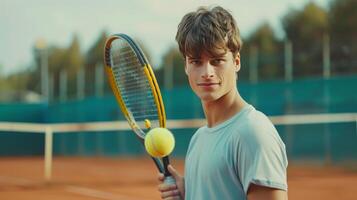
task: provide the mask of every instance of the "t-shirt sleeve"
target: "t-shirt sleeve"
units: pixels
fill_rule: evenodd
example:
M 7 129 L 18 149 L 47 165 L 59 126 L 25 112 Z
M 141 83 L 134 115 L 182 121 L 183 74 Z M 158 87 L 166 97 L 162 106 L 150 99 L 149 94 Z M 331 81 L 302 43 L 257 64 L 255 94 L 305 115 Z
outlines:
M 243 133 L 237 143 L 236 162 L 236 170 L 238 174 L 245 192 L 247 194 L 250 184 L 254 184 L 283 190 L 287 190 L 287 176 L 286 172 L 288 163 L 286 153 L 285 146 L 281 140 L 276 130 L 269 120 L 264 123 L 260 123 L 256 126 L 248 127 L 244 134 Z

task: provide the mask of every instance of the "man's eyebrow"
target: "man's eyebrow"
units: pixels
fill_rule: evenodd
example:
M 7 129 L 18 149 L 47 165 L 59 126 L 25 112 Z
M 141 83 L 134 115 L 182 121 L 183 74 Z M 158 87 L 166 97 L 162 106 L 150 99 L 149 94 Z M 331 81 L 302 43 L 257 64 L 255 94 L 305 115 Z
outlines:
M 190 58 L 191 60 L 194 59 L 201 59 L 198 57 L 193 57 L 187 56 L 189 60 Z
M 224 54 L 222 55 L 212 56 L 213 59 L 220 59 L 228 57 L 225 55 L 227 54 Z

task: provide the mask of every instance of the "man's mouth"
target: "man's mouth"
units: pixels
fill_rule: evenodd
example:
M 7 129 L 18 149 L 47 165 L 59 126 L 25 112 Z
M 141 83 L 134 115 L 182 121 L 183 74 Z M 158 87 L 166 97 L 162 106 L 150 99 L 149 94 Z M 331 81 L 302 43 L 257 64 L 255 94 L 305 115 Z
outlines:
M 199 83 L 196 85 L 201 86 L 207 86 L 205 87 L 210 86 L 218 85 L 221 83 L 210 82 L 208 83 Z

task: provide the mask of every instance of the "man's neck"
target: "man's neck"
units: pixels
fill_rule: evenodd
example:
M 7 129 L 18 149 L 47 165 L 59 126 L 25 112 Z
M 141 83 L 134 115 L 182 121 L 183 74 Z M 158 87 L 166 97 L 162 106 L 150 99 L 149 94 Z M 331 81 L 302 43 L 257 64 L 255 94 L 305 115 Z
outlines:
M 245 102 L 241 97 L 236 88 L 232 90 L 225 95 L 218 99 L 214 101 L 206 102 L 202 102 L 203 109 L 206 117 L 208 127 L 213 127 L 227 120 L 233 116 L 237 113 L 243 108 L 246 103 Z

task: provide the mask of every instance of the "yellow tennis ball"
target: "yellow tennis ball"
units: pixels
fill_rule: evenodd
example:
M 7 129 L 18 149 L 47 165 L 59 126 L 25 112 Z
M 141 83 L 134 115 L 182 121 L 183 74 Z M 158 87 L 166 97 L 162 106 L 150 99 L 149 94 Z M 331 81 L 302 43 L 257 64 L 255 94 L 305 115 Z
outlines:
M 173 135 L 168 129 L 164 128 L 156 128 L 152 129 L 146 134 L 145 139 L 145 147 L 147 151 L 151 156 L 156 157 L 164 157 L 170 154 L 174 148 L 175 144 L 175 140 Z

